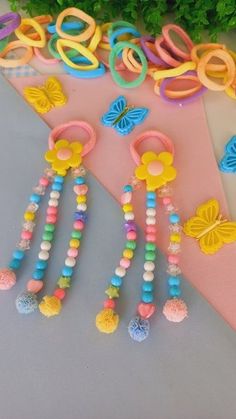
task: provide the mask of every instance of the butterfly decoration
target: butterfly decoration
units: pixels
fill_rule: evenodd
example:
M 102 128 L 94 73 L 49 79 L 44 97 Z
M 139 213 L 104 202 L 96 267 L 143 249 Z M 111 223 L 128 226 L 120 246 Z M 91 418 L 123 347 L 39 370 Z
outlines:
M 223 157 L 219 163 L 219 167 L 222 172 L 235 173 L 236 173 L 236 136 L 233 136 L 228 142 L 225 147 L 225 153 Z
M 231 222 L 223 218 L 220 212 L 219 202 L 215 199 L 211 199 L 198 207 L 196 211 L 196 216 L 191 217 L 184 225 L 183 228 L 184 233 L 188 236 L 195 238 L 199 243 L 201 251 L 207 255 L 214 254 L 221 249 L 224 244 L 228 244 L 236 241 L 236 222 Z
M 23 91 L 25 99 L 34 107 L 37 112 L 43 114 L 48 112 L 55 107 L 63 106 L 67 101 L 67 99 L 63 92 L 61 84 L 57 78 L 53 77 L 49 77 L 45 82 L 44 86 L 32 87 L 26 87 Z
M 105 126 L 112 127 L 121 135 L 126 135 L 130 133 L 134 129 L 136 125 L 141 124 L 147 116 L 150 111 L 146 108 L 140 107 L 140 108 L 128 105 L 125 96 L 120 96 L 114 100 L 109 107 L 109 111 L 102 116 L 101 121 Z

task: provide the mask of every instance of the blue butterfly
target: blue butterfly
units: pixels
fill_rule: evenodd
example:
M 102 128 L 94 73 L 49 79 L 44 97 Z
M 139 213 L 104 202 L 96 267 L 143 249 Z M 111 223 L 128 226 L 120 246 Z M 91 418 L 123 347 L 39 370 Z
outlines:
M 219 163 L 219 167 L 222 172 L 235 173 L 236 173 L 236 136 L 233 136 L 228 142 L 225 147 L 225 154 Z
M 147 108 L 136 108 L 132 106 L 127 105 L 126 97 L 120 96 L 112 102 L 110 106 L 109 111 L 102 116 L 101 121 L 105 126 L 112 127 L 121 135 L 126 135 L 130 133 L 134 129 L 136 125 L 141 124 L 146 117 L 149 111 Z

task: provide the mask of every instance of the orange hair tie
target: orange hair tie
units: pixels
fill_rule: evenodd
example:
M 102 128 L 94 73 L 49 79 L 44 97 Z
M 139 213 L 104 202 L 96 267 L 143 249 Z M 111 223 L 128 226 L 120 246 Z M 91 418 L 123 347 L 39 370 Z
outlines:
M 191 59 L 197 64 L 198 64 L 200 60 L 206 53 L 219 49 L 225 50 L 225 46 L 223 44 L 211 43 L 208 43 L 204 44 L 199 44 L 194 46 L 191 51 Z M 207 71 L 214 71 L 221 72 L 226 71 L 226 66 L 223 64 L 209 63 L 207 66 Z M 202 50 L 202 53 L 199 57 L 199 52 L 201 52 Z
M 66 9 L 59 14 L 56 23 L 56 30 L 58 35 L 62 38 L 80 43 L 81 42 L 86 41 L 92 37 L 94 33 L 96 28 L 96 24 L 94 19 L 90 16 L 81 10 L 75 7 L 71 7 Z M 82 21 L 88 24 L 87 28 L 82 32 L 81 32 L 77 35 L 72 35 L 67 33 L 63 31 L 61 27 L 62 27 L 63 20 L 68 16 L 72 16 L 77 18 Z
M 3 51 L 0 52 L 0 66 L 6 68 L 17 68 L 15 67 L 21 66 L 29 62 L 31 59 L 33 55 L 33 51 L 32 47 L 19 40 L 15 40 L 17 41 L 10 42 Z M 8 53 L 8 52 L 19 48 L 23 48 L 26 50 L 24 55 L 20 58 L 14 59 L 4 59 L 4 58 Z
M 199 79 L 203 85 L 211 90 L 218 91 L 223 91 L 230 87 L 233 82 L 235 78 L 235 63 L 233 59 L 230 54 L 226 51 L 222 49 L 215 49 L 205 54 L 205 55 L 200 58 L 197 68 L 197 72 Z M 226 72 L 225 77 L 223 80 L 223 84 L 216 83 L 207 76 L 207 66 L 209 62 L 213 57 L 215 57 L 221 60 L 225 63 L 226 68 Z

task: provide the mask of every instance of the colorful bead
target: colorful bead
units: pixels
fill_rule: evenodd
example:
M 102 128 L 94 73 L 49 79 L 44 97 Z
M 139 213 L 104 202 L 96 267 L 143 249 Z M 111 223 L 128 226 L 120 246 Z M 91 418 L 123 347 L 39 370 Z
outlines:
M 105 300 L 103 304 L 103 307 L 106 308 L 115 309 L 115 304 L 116 306 L 115 300 L 109 298 Z
M 152 292 L 154 288 L 153 283 L 154 282 L 151 282 L 147 281 L 149 282 L 144 282 L 142 285 L 142 290 L 145 292 Z
M 82 231 L 84 228 L 84 223 L 80 220 L 76 221 L 75 221 L 73 225 L 74 229 L 77 230 L 78 230 Z
M 13 253 L 13 258 L 15 259 L 22 260 L 24 258 L 25 254 L 25 252 L 21 250 L 15 250 Z
M 49 185 L 49 181 L 47 177 L 41 177 L 39 181 L 39 184 L 46 187 L 47 186 Z
M 61 183 L 56 182 L 52 184 L 52 189 L 53 191 L 57 191 L 60 192 L 61 191 L 63 186 L 62 185 Z
M 126 242 L 126 248 L 133 250 L 135 250 L 137 245 L 135 241 L 131 240 L 130 240 Z
M 154 298 L 152 293 L 150 292 L 142 292 L 142 294 L 141 298 L 144 303 L 152 303 Z
M 72 257 L 69 257 L 65 259 L 65 263 L 66 267 L 69 267 L 73 268 L 76 264 L 76 259 Z
M 81 231 L 72 231 L 71 236 L 73 238 L 77 239 L 81 239 L 82 235 Z
M 48 251 L 43 250 L 39 252 L 38 256 L 40 260 L 47 261 L 49 259 L 49 255 Z
M 156 255 L 155 252 L 154 252 L 148 251 L 150 252 L 146 252 L 145 255 L 145 260 L 148 261 L 154 261 L 156 259 Z
M 131 202 L 132 198 L 132 193 L 130 192 L 125 192 L 125 193 L 121 195 L 121 197 L 120 201 L 122 205 L 129 204 Z
M 9 264 L 9 268 L 13 270 L 15 270 L 19 269 L 21 265 L 21 261 L 18 259 L 12 259 Z
M 131 261 L 127 258 L 121 258 L 120 262 L 120 266 L 126 269 L 128 269 L 130 267 L 131 263 Z
M 35 219 L 35 214 L 31 212 L 25 212 L 24 217 L 25 220 L 27 221 L 31 221 Z
M 67 255 L 70 257 L 75 258 L 77 257 L 79 252 L 78 249 L 77 249 L 73 247 L 74 248 L 69 248 L 67 252 Z
M 56 175 L 54 179 L 54 182 L 63 184 L 64 182 L 64 177 L 59 175 Z
M 150 271 L 147 271 L 143 273 L 143 280 L 149 282 L 150 280 L 150 282 L 154 280 L 154 273 Z
M 171 286 L 176 286 L 174 285 L 179 286 L 180 284 L 180 278 L 174 276 L 170 276 L 169 278 L 168 276 L 168 284 Z
M 123 257 L 128 259 L 132 259 L 134 255 L 134 252 L 130 249 L 125 249 L 123 252 Z
M 145 249 L 148 251 L 155 251 L 156 247 L 157 246 L 153 243 L 146 243 L 145 245 Z
M 129 231 L 127 234 L 127 239 L 130 240 L 136 240 L 137 236 L 137 233 L 134 231 Z
M 175 285 L 174 286 L 170 286 L 169 293 L 171 297 L 179 297 L 181 295 L 181 291 L 179 287 Z
M 124 217 L 126 221 L 133 221 L 134 219 L 134 213 L 132 212 L 128 212 L 124 214 Z
M 177 255 L 169 255 L 168 258 L 168 262 L 172 264 L 178 264 L 179 262 L 179 256 Z
M 170 235 L 170 239 L 173 243 L 174 242 L 180 243 L 181 239 L 181 235 L 179 234 L 172 234 Z
M 38 260 L 35 265 L 36 269 L 45 270 L 47 268 L 48 264 L 48 262 L 44 260 Z
M 51 249 L 52 245 L 49 241 L 43 241 L 40 245 L 41 250 L 44 250 L 49 251 Z
M 24 240 L 30 240 L 32 237 L 32 232 L 25 230 L 24 229 L 21 233 L 21 238 Z
M 32 279 L 39 280 L 43 279 L 44 275 L 44 270 L 38 270 L 38 269 L 34 271 L 32 277 L 34 278 Z
M 73 272 L 73 269 L 71 267 L 65 266 L 64 266 L 62 270 L 62 275 L 66 277 L 68 277 L 72 276 Z
M 41 288 L 42 290 L 44 283 L 43 285 L 43 281 L 31 279 L 31 280 L 28 281 L 27 286 L 27 291 L 31 293 L 36 294 L 41 291 Z
M 180 219 L 179 215 L 175 213 L 171 213 L 173 214 L 170 214 L 169 219 L 170 222 L 174 224 L 175 223 L 179 223 Z
M 155 269 L 155 265 L 152 261 L 148 261 L 144 263 L 144 267 L 145 271 L 153 271 Z
M 123 281 L 122 282 L 122 278 L 116 275 L 112 277 L 111 280 L 111 284 L 116 287 L 120 287 L 121 286 Z
M 131 204 L 127 203 L 128 204 L 123 205 L 122 210 L 123 208 L 124 213 L 132 212 L 133 210 L 133 206 Z
M 75 181 L 76 185 L 81 185 L 85 183 L 85 179 L 82 177 L 79 177 L 75 178 Z
M 49 242 L 53 240 L 53 233 L 47 231 L 45 232 L 44 232 L 42 237 L 44 241 L 49 241 Z
M 126 275 L 126 271 L 125 268 L 124 268 L 120 266 L 116 268 L 115 273 L 116 275 L 122 278 L 123 277 Z
M 156 215 L 156 210 L 153 208 L 147 208 L 146 213 L 147 216 L 155 217 Z
M 156 208 L 156 202 L 154 200 L 148 199 L 147 202 L 147 208 Z
M 41 196 L 37 194 L 32 194 L 30 197 L 30 202 L 36 203 L 38 204 L 41 200 Z
M 65 290 L 60 288 L 56 288 L 58 289 L 55 289 L 54 294 L 54 296 L 58 298 L 59 300 L 63 300 L 66 294 Z
M 80 244 L 80 240 L 76 239 L 71 239 L 69 243 L 70 247 L 73 248 L 77 248 L 75 249 L 79 248 Z
M 132 192 L 133 190 L 132 186 L 130 185 L 125 185 L 123 189 L 125 193 L 126 192 Z

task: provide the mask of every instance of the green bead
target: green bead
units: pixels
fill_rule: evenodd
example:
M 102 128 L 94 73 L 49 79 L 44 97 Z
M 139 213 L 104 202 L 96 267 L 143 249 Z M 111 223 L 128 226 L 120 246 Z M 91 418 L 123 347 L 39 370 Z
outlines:
M 71 233 L 71 237 L 75 239 L 81 239 L 82 235 L 83 234 L 79 231 L 74 231 Z
M 44 230 L 47 232 L 54 232 L 55 230 L 55 226 L 52 224 L 47 224 L 44 226 Z
M 53 233 L 49 232 L 44 232 L 43 236 L 43 240 L 46 241 L 52 241 L 53 239 Z
M 134 250 L 135 248 L 136 250 L 136 241 L 132 240 L 128 241 L 126 243 L 126 248 Z
M 145 248 L 147 251 L 155 251 L 156 247 L 157 246 L 153 243 L 146 243 Z
M 146 252 L 145 255 L 145 260 L 148 261 L 154 261 L 156 259 L 156 255 L 155 252 L 149 251 L 150 252 Z

